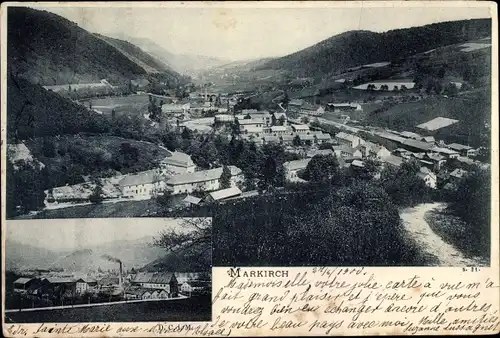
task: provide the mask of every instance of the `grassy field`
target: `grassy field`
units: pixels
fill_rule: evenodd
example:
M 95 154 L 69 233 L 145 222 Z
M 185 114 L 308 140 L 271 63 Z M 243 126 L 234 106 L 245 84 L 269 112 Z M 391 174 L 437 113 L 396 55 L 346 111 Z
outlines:
M 80 322 L 124 322 L 147 321 L 211 321 L 212 316 L 211 311 L 211 301 L 210 297 L 202 297 L 198 298 L 192 298 L 170 301 L 161 301 L 137 303 L 106 305 L 93 307 L 53 310 L 5 313 L 5 321 L 8 323 L 32 323 L 55 322 L 71 323 Z
M 113 203 L 106 203 L 94 205 L 83 205 L 66 208 L 49 210 L 44 210 L 35 215 L 23 215 L 16 218 L 17 219 L 44 219 L 79 218 L 95 218 L 118 217 L 142 217 L 154 215 L 157 211 L 161 210 L 154 200 L 143 200 L 141 201 L 129 201 Z
M 91 205 L 82 205 L 65 208 L 48 210 L 44 210 L 34 215 L 22 215 L 13 219 L 55 219 L 78 218 L 105 218 L 114 217 L 118 218 L 127 217 L 153 217 L 161 212 L 164 213 L 167 208 L 173 208 L 179 205 L 185 197 L 185 195 L 175 195 L 170 197 L 169 206 L 164 206 L 160 205 L 153 199 L 149 200 L 127 201 L 112 203 L 106 203 Z
M 93 99 L 91 100 L 92 104 L 92 108 L 101 112 L 106 115 L 111 115 L 112 110 L 114 109 L 117 116 L 122 115 L 138 115 L 143 116 L 144 113 L 147 113 L 147 108 L 149 103 L 149 99 L 147 94 L 136 94 L 138 95 L 121 96 Z M 87 107 L 89 107 L 89 101 L 88 100 L 80 102 Z
M 366 119 L 366 123 L 398 130 L 414 130 L 417 125 L 428 121 L 439 116 L 455 119 L 460 121 L 453 136 L 456 140 L 450 140 L 454 142 L 467 143 L 477 146 L 480 141 L 480 135 L 485 133 L 484 127 L 490 116 L 490 105 L 486 90 L 462 94 L 456 97 L 434 96 L 430 96 L 419 101 L 397 104 L 384 111 L 369 113 Z
M 489 256 L 489 246 L 490 244 L 488 240 L 484 241 L 483 245 L 479 246 L 473 241 L 471 236 L 468 235 L 468 228 L 462 219 L 452 214 L 446 210 L 441 211 L 435 211 L 429 212 L 425 215 L 425 219 L 434 232 L 440 236 L 444 241 L 454 246 L 466 255 L 466 257 L 478 257 L 486 263 L 484 264 L 489 264 L 490 259 Z M 484 237 L 489 239 L 489 235 Z

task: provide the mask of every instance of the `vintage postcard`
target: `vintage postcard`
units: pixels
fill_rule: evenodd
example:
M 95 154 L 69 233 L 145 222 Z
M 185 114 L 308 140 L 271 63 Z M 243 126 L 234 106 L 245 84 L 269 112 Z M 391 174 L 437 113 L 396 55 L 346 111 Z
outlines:
M 237 2 L 61 2 L 3 3 L 1 9 L 1 45 L 2 197 L 2 333 L 9 337 L 60 337 L 227 336 L 489 334 L 500 332 L 498 128 L 498 22 L 496 4 L 483 1 Z

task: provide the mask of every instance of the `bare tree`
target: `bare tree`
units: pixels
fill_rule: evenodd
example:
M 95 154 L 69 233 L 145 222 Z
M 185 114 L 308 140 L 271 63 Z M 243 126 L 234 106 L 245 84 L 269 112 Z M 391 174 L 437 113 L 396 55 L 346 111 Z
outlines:
M 157 237 L 153 237 L 153 246 L 164 248 L 173 253 L 178 253 L 181 251 L 191 251 L 189 250 L 197 251 L 201 254 L 211 249 L 212 235 L 212 223 L 211 219 L 205 218 L 185 218 L 180 224 L 184 231 L 166 230 L 160 232 Z

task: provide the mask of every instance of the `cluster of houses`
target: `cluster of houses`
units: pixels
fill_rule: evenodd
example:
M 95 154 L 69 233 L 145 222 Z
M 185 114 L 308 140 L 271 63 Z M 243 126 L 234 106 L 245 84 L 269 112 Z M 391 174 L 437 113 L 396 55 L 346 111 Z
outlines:
M 307 124 L 292 123 L 284 112 L 276 112 L 272 114 L 268 110 L 260 111 L 253 109 L 243 109 L 241 114 L 233 115 L 215 115 L 215 125 L 234 124 L 237 126 L 240 138 L 245 140 L 252 141 L 259 145 L 271 143 L 290 145 L 296 143 L 309 145 L 322 143 L 331 141 L 331 135 L 320 131 L 311 130 Z
M 414 159 L 422 166 L 416 176 L 422 179 L 429 188 L 435 189 L 439 188 L 454 189 L 457 183 L 466 176 L 470 167 L 480 163 L 473 159 L 477 151 L 471 147 L 455 143 L 449 144 L 438 142 L 431 136 L 424 136 L 411 132 L 386 131 L 379 131 L 367 132 L 361 137 L 355 134 L 342 131 L 336 134 L 332 140 L 331 148 L 318 150 L 314 149 L 307 152 L 300 152 L 302 159 L 284 163 L 285 178 L 292 182 L 301 182 L 300 172 L 305 170 L 312 157 L 319 155 L 334 155 L 337 159 L 340 166 L 354 169 L 363 168 L 365 159 L 375 159 L 384 166 L 398 168 L 406 161 Z
M 99 183 L 102 188 L 102 197 L 107 201 L 128 200 L 145 200 L 161 195 L 167 192 L 172 195 L 185 194 L 196 192 L 204 192 L 217 191 L 221 189 L 220 178 L 224 169 L 222 167 L 206 170 L 197 171 L 196 166 L 189 155 L 175 151 L 161 161 L 158 168 L 131 174 L 99 179 Z M 97 183 L 88 181 L 80 184 L 52 188 L 45 191 L 46 196 L 45 205 L 49 208 L 60 205 L 80 203 L 88 203 Z M 234 166 L 227 166 L 231 174 L 230 183 L 233 191 L 244 179 L 241 169 Z
M 91 294 L 105 294 L 117 296 L 121 299 L 130 300 L 135 300 L 139 299 L 144 300 L 178 298 L 181 294 L 188 296 L 209 292 L 211 287 L 211 281 L 187 278 L 177 278 L 176 274 L 171 272 L 140 272 L 133 275 L 129 275 L 123 286 L 120 277 L 105 277 L 100 279 L 96 279 L 87 277 L 60 276 L 34 277 L 21 277 L 15 280 L 13 284 L 13 292 L 28 297 L 48 298 L 55 295 L 64 298 L 73 298 Z

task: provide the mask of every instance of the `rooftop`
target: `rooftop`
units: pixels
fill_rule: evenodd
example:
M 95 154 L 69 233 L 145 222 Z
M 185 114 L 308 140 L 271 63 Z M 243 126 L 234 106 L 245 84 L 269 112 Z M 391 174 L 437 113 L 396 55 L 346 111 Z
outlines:
M 307 153 L 307 157 L 313 157 L 317 155 L 325 156 L 328 155 L 334 155 L 334 154 L 333 150 L 329 149 L 320 149 L 322 150 L 317 150 L 311 151 Z
M 360 138 L 354 135 L 343 132 L 340 132 L 335 135 L 335 138 L 351 141 L 351 142 L 357 139 L 359 139 Z
M 472 147 L 456 143 L 452 143 L 452 144 L 447 145 L 447 147 L 453 150 L 458 151 L 464 150 L 468 150 L 472 149 Z
M 294 160 L 294 161 L 285 162 L 283 165 L 285 168 L 292 171 L 295 170 L 305 169 L 310 161 L 311 159 L 307 158 L 309 159 Z
M 416 126 L 418 128 L 430 131 L 434 131 L 454 124 L 459 122 L 459 120 L 452 119 L 443 117 L 438 117 L 436 118 Z
M 327 133 L 323 133 L 319 134 L 315 134 L 315 137 L 320 140 L 329 140 L 331 139 L 331 135 Z
M 293 99 L 289 101 L 288 105 L 303 106 L 301 105 L 305 102 L 301 99 Z
M 340 145 L 338 146 L 334 146 L 332 147 L 334 151 L 339 151 L 344 152 L 350 154 L 354 154 L 357 150 L 357 149 L 350 147 L 346 145 Z
M 267 135 L 263 137 L 263 140 L 267 142 L 279 142 L 279 137 L 272 135 Z
M 188 173 L 174 176 L 170 178 L 167 182 L 168 185 L 175 185 L 202 182 L 210 180 L 214 180 L 219 179 L 222 173 L 223 169 L 222 167 L 218 168 L 201 171 L 199 171 L 192 173 Z M 231 172 L 232 177 L 233 176 L 241 174 L 241 169 L 234 166 L 228 166 Z
M 256 124 L 260 124 L 264 123 L 260 120 L 255 119 L 251 118 L 252 119 L 239 119 L 238 122 L 241 125 L 248 125 Z
M 433 146 L 432 148 L 431 146 L 429 150 L 439 153 L 451 155 L 452 154 L 457 154 L 457 151 L 455 150 L 450 149 L 442 147 Z
M 34 278 L 29 278 L 21 277 L 14 281 L 15 284 L 25 284 L 32 280 Z
M 400 133 L 401 136 L 414 139 L 416 140 L 420 140 L 422 137 L 422 136 L 416 133 L 405 131 L 404 131 Z
M 299 138 L 302 140 L 314 140 L 315 135 L 314 137 L 314 135 L 302 134 L 298 136 L 300 137 Z
M 403 158 L 397 156 L 391 155 L 389 156 L 388 156 L 381 160 L 384 162 L 394 166 L 400 166 L 403 162 Z
M 213 192 L 209 194 L 214 200 L 221 200 L 227 198 L 236 196 L 242 194 L 241 190 L 237 187 L 232 187 L 230 188 L 224 189 Z
M 292 125 L 292 128 L 296 130 L 309 130 L 309 126 L 305 125 L 300 125 L 294 124 L 296 125 Z
M 128 186 L 133 186 L 147 184 L 152 184 L 161 181 L 162 179 L 157 170 L 149 170 L 125 176 L 121 181 L 120 179 L 119 185 L 123 187 Z
M 171 152 L 171 156 L 165 157 L 161 162 L 161 163 L 174 165 L 174 166 L 178 166 L 187 167 L 194 166 L 194 162 L 192 161 L 191 156 L 182 152 L 174 151 L 176 152 Z
M 457 178 L 461 178 L 467 174 L 468 172 L 462 169 L 456 168 L 458 169 L 455 169 L 452 173 L 451 171 L 450 176 L 456 177 Z
M 245 131 L 249 133 L 262 133 L 263 131 L 263 127 L 259 127 L 251 125 L 249 125 L 245 127 Z
M 413 139 L 403 139 L 403 140 L 401 143 L 407 146 L 408 146 L 419 149 L 420 150 L 426 150 L 430 149 L 433 145 L 429 143 L 425 142 L 418 141 Z
M 164 284 L 168 284 L 175 275 L 171 272 L 139 272 L 133 282 L 138 283 L 145 283 Z
M 353 166 L 360 167 L 364 167 L 364 165 L 363 161 L 355 159 L 355 160 L 352 161 L 351 165 Z
M 184 202 L 197 205 L 201 200 L 201 199 L 191 195 L 187 195 L 184 199 L 183 202 Z

